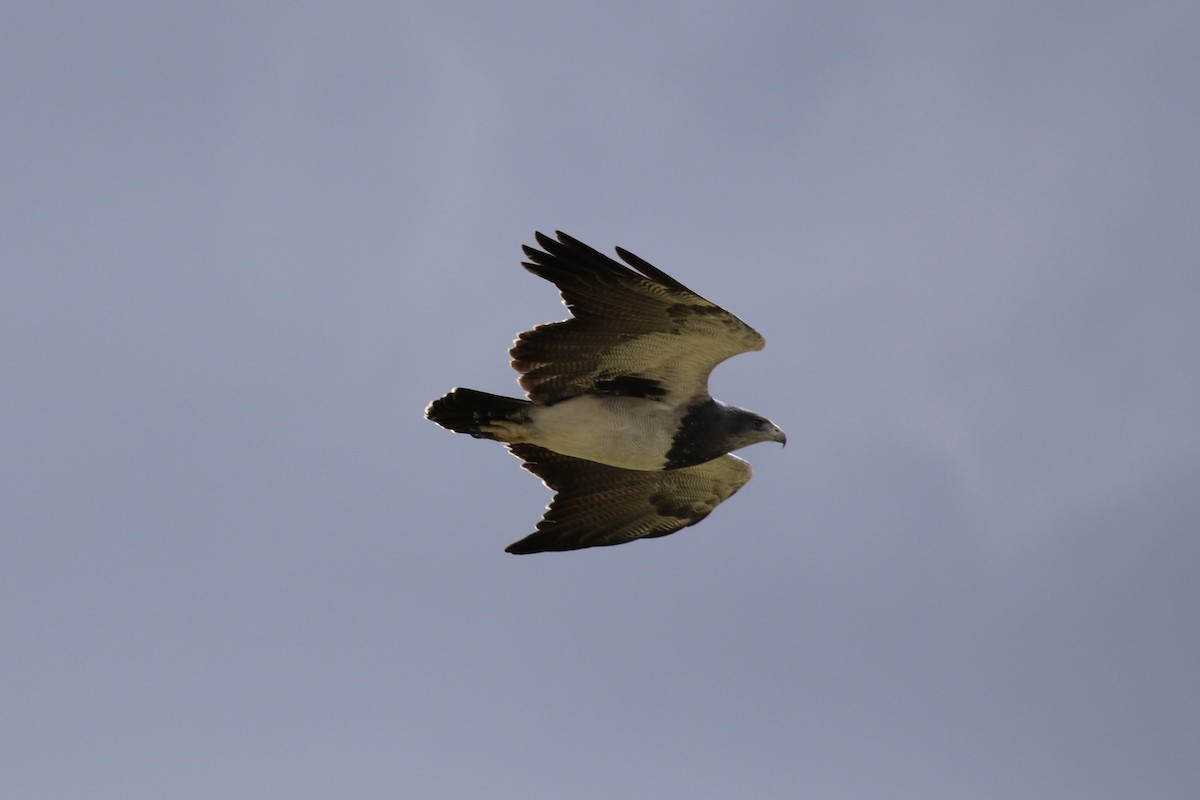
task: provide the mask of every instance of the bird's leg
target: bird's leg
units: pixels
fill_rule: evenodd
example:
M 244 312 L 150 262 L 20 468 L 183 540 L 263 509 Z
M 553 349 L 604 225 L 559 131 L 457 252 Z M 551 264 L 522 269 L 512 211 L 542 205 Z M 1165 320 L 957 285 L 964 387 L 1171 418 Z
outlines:
M 485 423 L 481 423 L 479 427 L 479 436 L 511 444 L 520 443 L 527 441 L 527 429 L 523 423 L 504 420 L 493 420 Z

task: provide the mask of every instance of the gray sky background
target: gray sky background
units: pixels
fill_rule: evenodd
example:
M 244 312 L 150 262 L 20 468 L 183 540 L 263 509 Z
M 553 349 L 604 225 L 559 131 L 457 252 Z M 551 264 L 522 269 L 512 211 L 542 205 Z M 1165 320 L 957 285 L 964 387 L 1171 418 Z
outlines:
M 2 214 L 0 218 L 0 642 L 0 795 L 13 798 L 504 797 L 541 798 L 1180 798 L 1200 795 L 1200 146 L 1200 10 L 1195 3 L 251 3 L 11 4 L 0 23 Z M 553 287 L 521 271 L 519 245 L 558 227 L 605 251 L 623 244 L 757 327 L 769 347 L 718 368 L 713 393 L 782 424 L 792 444 L 747 449 L 756 478 L 700 526 L 662 540 L 562 555 L 510 557 L 501 548 L 530 531 L 550 494 L 497 445 L 452 435 L 421 419 L 424 404 L 455 384 L 515 394 L 505 350 L 518 330 L 564 316 Z

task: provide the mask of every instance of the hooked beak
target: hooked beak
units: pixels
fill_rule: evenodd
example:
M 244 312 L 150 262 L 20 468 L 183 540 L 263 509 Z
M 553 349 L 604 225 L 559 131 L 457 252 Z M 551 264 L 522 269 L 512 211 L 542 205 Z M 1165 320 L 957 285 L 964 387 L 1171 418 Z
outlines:
M 787 438 L 783 430 L 776 426 L 774 428 L 774 433 L 772 440 L 779 442 L 782 446 L 786 446 Z

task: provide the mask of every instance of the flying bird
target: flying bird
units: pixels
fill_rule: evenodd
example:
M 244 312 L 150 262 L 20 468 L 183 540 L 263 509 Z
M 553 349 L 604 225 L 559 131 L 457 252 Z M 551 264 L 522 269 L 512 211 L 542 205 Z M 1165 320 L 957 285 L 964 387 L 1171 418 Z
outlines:
M 624 248 L 615 248 L 623 264 L 558 231 L 555 239 L 536 232 L 539 249 L 523 245 L 525 270 L 556 284 L 572 317 L 520 333 L 509 353 L 527 399 L 512 398 L 459 387 L 428 405 L 425 417 L 450 430 L 501 442 L 555 493 L 534 533 L 506 547 L 514 554 L 572 550 L 664 536 L 699 522 L 751 478 L 750 465 L 730 452 L 763 440 L 787 444 L 783 430 L 759 414 L 715 400 L 709 395 L 708 378 L 713 368 L 728 357 L 764 348 L 764 339 L 746 324 Z

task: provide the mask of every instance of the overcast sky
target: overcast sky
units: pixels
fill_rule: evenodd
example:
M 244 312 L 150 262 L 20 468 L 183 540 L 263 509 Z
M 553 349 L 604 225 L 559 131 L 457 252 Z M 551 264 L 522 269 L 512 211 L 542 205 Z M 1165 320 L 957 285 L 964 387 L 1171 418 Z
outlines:
M 0 15 L 0 369 L 0 796 L 8 798 L 1021 798 L 1200 797 L 1200 9 L 1193 2 L 732 3 L 410 2 L 10 4 Z M 425 404 L 454 385 L 517 394 L 505 351 L 518 331 L 565 315 L 552 286 L 520 270 L 520 245 L 559 228 L 607 252 L 621 244 L 751 323 L 769 346 L 717 368 L 713 394 L 771 417 L 791 442 L 745 449 L 756 477 L 701 525 L 662 539 L 597 550 L 514 558 L 502 548 L 531 531 L 550 493 L 497 444 L 454 435 L 421 418 Z

